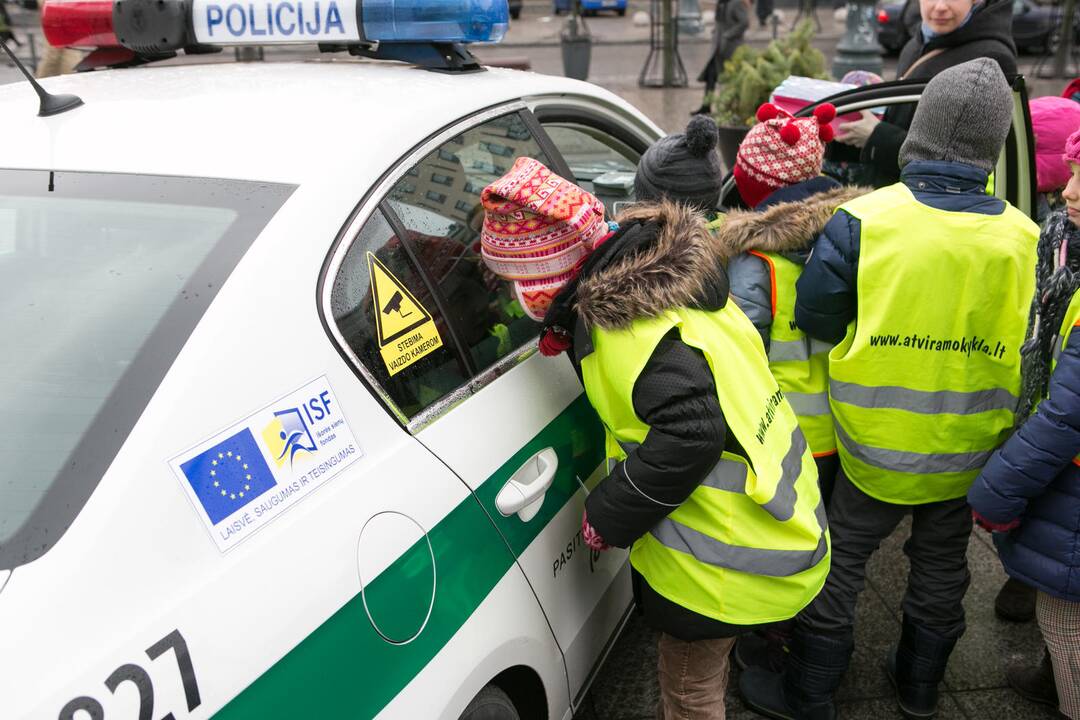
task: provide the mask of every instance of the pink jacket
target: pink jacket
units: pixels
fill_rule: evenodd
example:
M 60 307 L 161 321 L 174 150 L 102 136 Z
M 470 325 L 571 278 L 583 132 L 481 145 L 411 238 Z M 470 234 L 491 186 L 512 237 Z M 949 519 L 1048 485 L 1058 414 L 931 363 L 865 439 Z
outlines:
M 1037 188 L 1039 192 L 1047 192 L 1063 188 L 1070 178 L 1070 170 L 1062 158 L 1065 148 L 1065 142 L 1070 135 L 1080 129 L 1080 103 L 1060 97 L 1048 97 L 1033 98 L 1029 104 L 1033 131 L 1035 138 L 1035 154 L 1037 173 Z

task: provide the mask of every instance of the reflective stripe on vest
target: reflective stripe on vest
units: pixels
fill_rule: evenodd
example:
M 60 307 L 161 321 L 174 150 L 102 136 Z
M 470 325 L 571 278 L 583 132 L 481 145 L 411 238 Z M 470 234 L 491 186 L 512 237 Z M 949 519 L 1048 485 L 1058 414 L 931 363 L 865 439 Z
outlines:
M 977 471 L 983 467 L 993 453 L 993 449 L 984 451 L 964 453 L 939 453 L 933 454 L 894 450 L 862 445 L 851 439 L 842 426 L 837 425 L 836 432 L 841 447 L 849 454 L 867 465 L 892 472 L 926 474 L 935 473 L 955 473 Z
M 649 533 L 666 548 L 692 555 L 702 562 L 721 568 L 774 577 L 786 577 L 798 574 L 817 565 L 829 552 L 827 535 L 823 530 L 817 547 L 813 550 L 781 550 L 752 548 L 730 545 L 700 532 L 667 517 L 660 521 Z M 823 500 L 815 513 L 824 528 L 826 524 Z
M 829 384 L 830 395 L 839 402 L 866 408 L 894 408 L 922 414 L 971 414 L 997 410 L 1016 411 L 1019 398 L 1007 389 L 1003 388 L 965 392 L 943 390 L 931 392 L 915 390 L 893 386 L 883 386 L 873 387 L 833 380 Z
M 843 470 L 853 483 L 868 495 L 892 504 L 920 504 L 962 497 L 991 454 L 1011 432 L 1020 393 L 1020 349 L 1026 333 L 1028 309 L 1033 295 L 1038 227 L 1011 205 L 998 215 L 946 211 L 922 205 L 901 182 L 848 202 L 841 209 L 860 221 L 860 253 L 857 280 L 857 316 L 843 341 L 830 353 L 830 398 Z
M 833 346 L 823 341 L 808 337 L 804 339 L 787 341 L 770 339 L 770 347 L 768 353 L 768 357 L 771 363 L 792 361 L 805 362 L 815 355 L 830 353 Z
M 608 431 L 607 450 L 610 459 L 625 459 L 650 432 L 632 408 L 633 386 L 659 341 L 675 326 L 683 342 L 701 351 L 710 365 L 728 430 L 744 450 L 745 457 L 726 452 L 694 491 L 660 523 L 633 544 L 631 562 L 653 589 L 673 602 L 708 617 L 735 624 L 757 624 L 791 618 L 818 593 L 829 570 L 829 538 L 813 460 L 794 414 L 772 376 L 755 328 L 733 302 L 720 311 L 669 310 L 657 318 L 639 320 L 624 330 L 592 329 L 593 353 L 581 360 L 582 373 L 589 398 Z M 650 490 L 634 484 L 635 454 L 604 482 L 626 482 L 645 498 Z
M 781 476 L 772 499 L 764 503 L 762 507 L 777 520 L 781 522 L 788 520 L 794 515 L 796 500 L 796 485 L 802 470 L 802 457 L 808 447 L 803 433 L 797 428 L 792 432 L 790 446 L 781 463 Z M 720 490 L 745 494 L 749 468 L 744 461 L 721 458 L 702 482 L 704 486 Z M 626 443 L 619 441 L 619 445 L 627 456 L 640 445 L 636 443 Z M 613 471 L 609 464 L 609 472 Z M 628 478 L 632 484 L 632 478 Z
M 796 326 L 794 317 L 795 285 L 803 269 L 801 265 L 779 254 L 753 251 L 751 253 L 762 260 L 768 269 L 770 277 L 772 318 L 769 341 L 768 356 L 770 369 L 794 410 L 814 457 L 836 453 L 836 444 L 828 398 L 828 354 L 832 348 L 831 344 L 809 337 Z

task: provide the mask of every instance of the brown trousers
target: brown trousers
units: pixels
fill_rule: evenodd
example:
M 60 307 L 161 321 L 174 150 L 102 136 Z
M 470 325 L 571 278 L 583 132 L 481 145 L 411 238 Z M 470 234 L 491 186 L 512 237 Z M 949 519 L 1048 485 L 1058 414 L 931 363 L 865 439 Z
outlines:
M 658 672 L 660 691 L 660 700 L 657 715 L 662 720 L 725 720 L 725 698 L 728 681 L 729 657 L 735 638 L 729 638 L 684 642 L 661 632 L 658 644 Z
M 1059 711 L 1072 720 L 1080 720 L 1080 603 L 1063 600 L 1040 591 L 1037 595 L 1036 610 L 1037 620 L 1050 654 L 1059 698 Z

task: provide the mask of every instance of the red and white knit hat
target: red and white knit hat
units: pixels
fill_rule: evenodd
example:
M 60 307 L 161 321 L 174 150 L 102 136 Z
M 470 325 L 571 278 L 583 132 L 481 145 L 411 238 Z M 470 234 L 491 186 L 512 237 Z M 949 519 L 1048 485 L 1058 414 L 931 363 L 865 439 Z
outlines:
M 813 178 L 820 174 L 826 144 L 833 139 L 834 133 L 829 123 L 836 117 L 835 107 L 827 103 L 817 106 L 812 117 L 798 118 L 767 102 L 758 108 L 757 114 L 758 124 L 751 129 L 740 145 L 733 174 L 740 195 L 751 207 L 755 207 L 775 190 Z
M 518 301 L 531 318 L 541 321 L 555 296 L 573 276 L 577 263 L 590 252 L 597 241 L 609 233 L 602 202 L 589 193 L 553 172 L 535 159 L 521 156 L 507 174 L 483 189 L 481 199 L 485 214 L 481 236 L 482 255 L 485 263 L 496 275 L 512 282 Z

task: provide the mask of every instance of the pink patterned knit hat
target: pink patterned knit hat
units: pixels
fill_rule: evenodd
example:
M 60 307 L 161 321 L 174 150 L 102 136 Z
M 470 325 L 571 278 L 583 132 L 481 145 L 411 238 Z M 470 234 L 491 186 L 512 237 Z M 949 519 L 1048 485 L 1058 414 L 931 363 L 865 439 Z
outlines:
M 528 316 L 540 322 L 555 296 L 574 275 L 576 266 L 609 231 L 604 215 L 604 206 L 596 197 L 556 174 L 534 159 L 521 156 L 507 174 L 483 189 L 481 199 L 485 214 L 481 237 L 482 254 L 485 264 L 497 275 L 512 282 L 517 299 Z
M 751 129 L 740 145 L 733 173 L 739 193 L 749 206 L 755 207 L 774 191 L 816 177 L 821 171 L 826 144 L 833 139 L 833 130 L 829 124 L 836 116 L 835 106 L 827 103 L 820 104 L 810 117 L 796 119 L 789 113 L 774 105 L 767 103 L 758 108 L 757 114 L 758 124 Z
M 1070 135 L 1066 141 L 1065 146 L 1065 151 L 1062 158 L 1065 163 L 1074 163 L 1080 166 L 1080 129 Z

